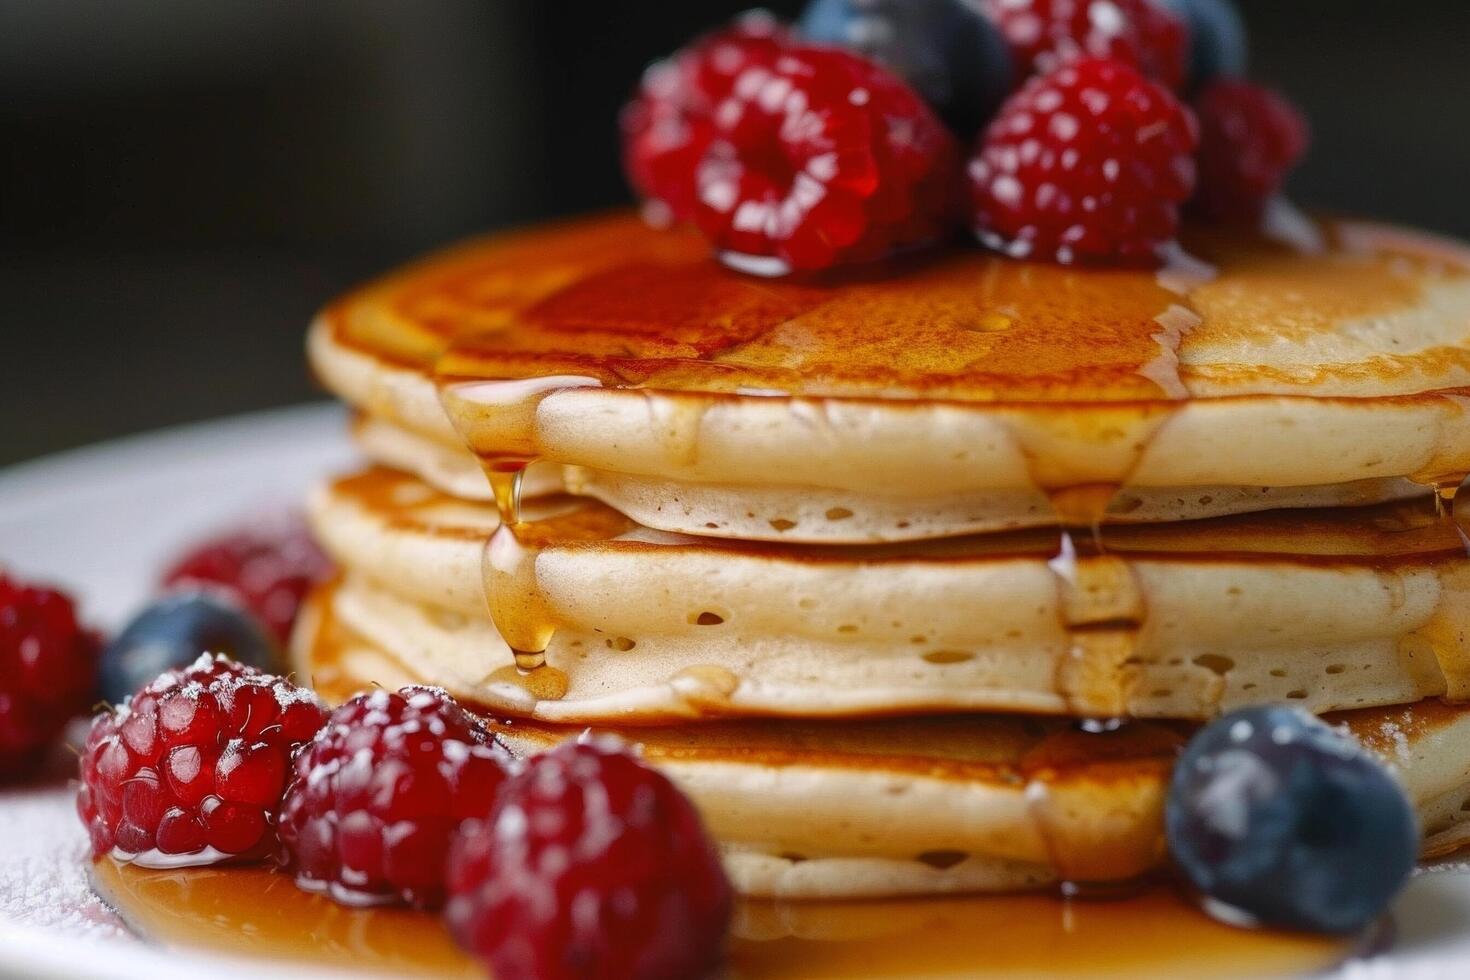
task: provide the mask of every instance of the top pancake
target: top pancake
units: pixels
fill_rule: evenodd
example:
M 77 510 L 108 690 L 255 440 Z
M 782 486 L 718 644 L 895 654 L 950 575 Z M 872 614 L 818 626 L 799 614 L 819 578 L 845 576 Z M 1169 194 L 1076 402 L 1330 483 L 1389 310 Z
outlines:
M 1360 221 L 1315 225 L 1322 248 L 1305 249 L 1253 234 L 1215 232 L 1187 237 L 1186 247 L 1211 269 L 1073 269 L 1014 262 L 970 247 L 943 250 L 848 274 L 775 282 L 721 268 L 692 235 L 649 229 L 630 215 L 612 215 L 474 242 L 438 255 L 351 294 L 327 309 L 313 329 L 312 361 L 327 385 L 368 413 L 447 443 L 465 440 L 478 454 L 532 456 L 657 480 L 734 485 L 833 488 L 897 494 L 920 472 L 928 494 L 1000 487 L 1064 488 L 1097 483 L 1160 487 L 1319 485 L 1380 478 L 1456 479 L 1470 469 L 1470 253 L 1455 244 Z M 516 389 L 488 382 L 525 379 Z

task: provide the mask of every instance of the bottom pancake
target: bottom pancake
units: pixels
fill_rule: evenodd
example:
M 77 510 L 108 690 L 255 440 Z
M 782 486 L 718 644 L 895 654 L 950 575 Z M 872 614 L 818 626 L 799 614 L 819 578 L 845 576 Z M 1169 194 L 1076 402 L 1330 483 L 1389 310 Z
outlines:
M 639 745 L 645 757 L 690 793 L 721 846 L 733 883 L 744 895 L 810 899 L 1032 890 L 1064 880 L 1083 883 L 1126 881 L 1146 874 L 1165 862 L 1162 811 L 1169 773 L 1191 727 L 1176 723 L 1136 722 L 1108 732 L 1089 733 L 1062 719 L 1021 716 L 967 715 L 834 722 L 773 720 L 695 723 L 664 728 L 597 726 Z M 1397 772 L 1424 825 L 1426 853 L 1439 853 L 1463 841 L 1470 786 L 1470 710 L 1430 700 L 1403 707 L 1362 709 L 1329 716 Z M 410 667 L 339 622 L 319 592 L 302 615 L 293 643 L 300 671 L 331 702 L 372 684 L 395 687 L 421 680 Z M 532 754 L 587 729 L 522 721 L 499 721 L 495 727 L 516 755 Z

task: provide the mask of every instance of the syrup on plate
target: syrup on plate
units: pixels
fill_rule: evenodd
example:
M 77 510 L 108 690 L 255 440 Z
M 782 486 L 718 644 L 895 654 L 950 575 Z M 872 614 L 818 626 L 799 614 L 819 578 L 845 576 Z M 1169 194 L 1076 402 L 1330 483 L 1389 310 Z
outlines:
M 1050 895 L 830 902 L 744 901 L 737 910 L 728 961 L 731 978 L 849 978 L 1029 976 L 1078 977 L 1116 976 L 1149 977 L 1315 974 L 1341 961 L 1356 948 L 1355 940 L 1238 929 L 1213 921 L 1165 885 L 1154 885 L 1125 899 L 1070 901 Z M 261 867 L 219 867 L 158 871 L 118 865 L 106 859 L 92 868 L 95 888 L 142 938 L 167 949 L 192 949 L 358 973 L 482 977 L 478 964 L 457 948 L 435 915 L 403 909 L 346 907 L 298 889 L 289 877 Z

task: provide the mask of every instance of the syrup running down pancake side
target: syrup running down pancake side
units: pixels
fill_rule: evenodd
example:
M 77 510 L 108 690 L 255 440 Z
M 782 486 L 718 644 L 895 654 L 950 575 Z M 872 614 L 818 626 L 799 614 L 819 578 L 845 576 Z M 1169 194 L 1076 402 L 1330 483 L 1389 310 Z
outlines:
M 1470 343 L 1470 260 L 1459 246 L 1360 222 L 1321 223 L 1312 249 L 1240 233 L 1192 234 L 1185 245 L 1201 258 L 1162 270 L 1070 269 L 1011 262 L 973 250 L 950 250 L 887 264 L 881 271 L 771 283 L 723 270 L 689 235 L 647 229 L 629 216 L 611 216 L 461 247 L 366 288 L 328 309 L 312 332 L 312 359 L 325 382 L 368 413 L 473 452 L 484 467 L 503 518 L 481 561 L 485 604 L 514 655 L 521 684 L 536 698 L 556 697 L 565 680 L 542 665 L 558 624 L 537 579 L 538 548 L 519 518 L 521 473 L 536 460 L 641 480 L 720 489 L 734 503 L 740 486 L 849 490 L 877 497 L 1003 489 L 1041 492 L 1064 531 L 1053 565 L 1058 608 L 1072 643 L 1062 684 L 1076 713 L 1107 723 L 1128 713 L 1108 679 L 1133 660 L 1150 611 L 1130 566 L 1109 553 L 1104 527 L 1121 489 L 1217 486 L 1301 487 L 1409 478 L 1448 497 L 1470 465 Z M 728 529 L 683 526 L 673 506 L 664 528 L 697 534 Z M 799 522 L 775 517 L 765 533 L 800 535 Z
M 1056 586 L 1058 533 L 1042 529 L 918 542 L 838 546 L 745 542 L 671 535 L 639 527 L 598 502 L 558 494 L 527 499 L 517 534 L 537 544 L 536 585 L 548 615 L 559 624 L 545 655 L 566 684 L 556 699 L 538 698 L 516 684 L 509 651 L 490 622 L 483 603 L 483 544 L 499 527 L 496 509 L 445 495 L 404 473 L 374 467 L 318 487 L 307 502 L 315 535 L 347 575 L 323 595 L 341 621 L 431 682 L 494 711 L 556 723 L 652 724 L 747 716 L 850 718 L 882 714 L 999 711 L 1052 715 L 1123 710 L 1132 717 L 1202 719 L 1263 700 L 1293 702 L 1315 713 L 1440 696 L 1461 700 L 1469 689 L 1470 566 L 1455 528 L 1422 500 L 1349 510 L 1280 511 L 1163 525 L 1109 527 L 1106 556 L 1073 556 L 1126 576 L 1148 614 L 1128 660 L 1079 677 Z
M 1459 247 L 1359 222 L 1321 222 L 1310 249 L 1234 232 L 1186 237 L 1194 258 L 1161 270 L 1073 269 L 1015 263 L 973 250 L 942 250 L 857 273 L 765 283 L 720 268 L 694 239 L 616 215 L 466 246 L 363 289 L 328 309 L 312 330 L 311 353 L 320 376 L 366 415 L 420 439 L 471 454 L 483 470 L 500 519 L 480 539 L 478 594 L 510 656 L 491 676 L 525 695 L 508 706 L 505 737 L 542 745 L 565 735 L 524 721 L 539 705 L 567 700 L 575 678 L 547 660 L 559 633 L 572 627 L 546 576 L 564 544 L 599 548 L 627 532 L 853 545 L 954 538 L 970 519 L 941 507 L 918 525 L 899 517 L 906 507 L 997 493 L 1042 500 L 1055 534 L 1045 556 L 1046 610 L 1065 636 L 1050 688 L 1079 723 L 1008 719 L 996 727 L 1023 734 L 1019 761 L 952 782 L 1010 806 L 1004 853 L 932 850 L 878 855 L 881 833 L 846 841 L 861 853 L 725 853 L 738 887 L 751 894 L 822 896 L 981 889 L 976 883 L 1061 887 L 1134 879 L 1164 858 L 1158 810 L 1182 730 L 1127 720 L 1139 710 L 1125 694 L 1147 630 L 1170 628 L 1142 577 L 1143 562 L 1109 523 L 1131 494 L 1301 492 L 1325 502 L 1353 487 L 1392 501 L 1409 485 L 1425 487 L 1424 503 L 1449 501 L 1470 463 L 1470 256 Z M 1019 956 L 1049 961 L 1040 971 L 1071 969 L 1068 924 L 1111 908 L 1038 897 L 868 906 L 781 906 L 741 920 L 768 945 L 736 944 L 731 962 L 755 975 L 822 975 L 885 962 L 886 938 L 870 947 L 832 939 L 917 920 L 900 972 L 924 974 L 923 953 L 964 944 L 946 909 L 984 920 L 987 908 L 1008 940 L 1033 922 Z M 743 843 L 710 788 L 687 775 L 728 766 L 785 777 L 802 765 L 727 760 L 731 739 L 759 756 L 757 730 L 702 722 L 633 737 L 691 793 L 724 843 Z M 531 467 L 552 468 L 562 488 L 604 498 L 613 508 L 585 509 L 586 523 L 550 534 L 521 501 Z M 832 750 L 822 735 L 811 771 L 886 774 L 903 767 L 891 758 Z M 1169 897 L 1136 928 L 1170 928 L 1198 951 L 1212 948 L 1198 912 L 1175 918 Z M 910 725 L 945 751 L 940 722 L 903 719 L 826 729 L 840 742 L 860 729 L 879 739 Z M 1466 788 L 1437 785 L 1418 805 L 1453 829 Z M 968 974 L 1005 956 L 969 947 L 930 970 Z M 1152 935 L 1137 945 L 1177 974 L 1192 954 Z M 800 518 L 756 512 L 760 493 L 807 502 Z M 1446 679 L 1470 665 L 1462 643 L 1431 650 Z M 1283 937 L 1226 931 L 1232 950 L 1274 949 Z M 1465 558 L 1459 534 L 1424 563 L 1434 574 Z M 941 782 L 952 761 L 930 755 L 911 783 Z M 372 681 L 415 672 L 379 650 Z M 317 684 L 351 684 L 352 668 L 323 661 Z M 1093 948 L 1076 958 L 1117 973 L 1119 952 Z M 860 864 L 870 875 L 865 884 L 815 879 Z M 1393 651 L 1421 681 L 1423 646 Z M 1134 906 L 1095 935 L 1125 937 Z M 801 741 L 800 725 L 770 725 L 768 735 Z M 683 678 L 721 689 L 731 674 Z M 1226 973 L 1280 968 L 1229 961 Z M 1266 564 L 1268 548 L 1243 553 L 1243 563 Z M 1428 702 L 1408 719 L 1439 717 Z

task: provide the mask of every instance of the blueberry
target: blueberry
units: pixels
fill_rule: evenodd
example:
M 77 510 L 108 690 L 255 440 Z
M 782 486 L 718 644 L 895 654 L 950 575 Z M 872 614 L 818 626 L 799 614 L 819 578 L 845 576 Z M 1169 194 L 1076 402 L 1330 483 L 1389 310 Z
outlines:
M 276 650 L 259 624 L 249 615 L 218 596 L 201 590 L 168 595 L 147 605 L 103 650 L 99 668 L 100 696 L 109 703 L 118 704 L 166 670 L 187 665 L 204 652 L 223 653 L 240 662 L 270 671 L 279 668 Z
M 992 24 L 979 11 L 976 0 L 812 0 L 804 10 L 799 27 L 803 36 L 812 42 L 845 47 L 884 65 L 902 77 L 921 94 L 962 139 L 970 139 L 991 116 L 1012 87 L 1013 69 L 1007 45 Z
M 1230 713 L 1205 727 L 1189 743 L 1174 772 L 1166 810 L 1167 837 L 1175 861 L 1186 876 L 1205 895 L 1233 911 L 1270 925 L 1336 933 L 1358 930 L 1379 916 L 1407 879 L 1419 851 L 1417 825 L 1412 807 L 1392 775 L 1354 740 L 1304 712 L 1287 707 L 1254 707 Z
M 1241 16 L 1231 0 L 1162 0 L 1166 5 L 1187 22 L 1192 46 L 1187 86 L 1192 92 L 1218 76 L 1244 77 L 1247 69 L 1247 36 Z

